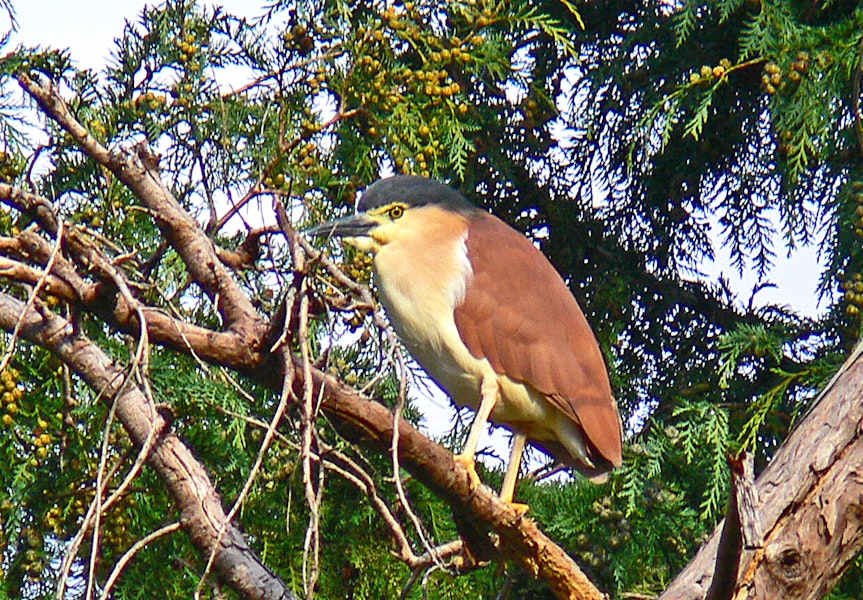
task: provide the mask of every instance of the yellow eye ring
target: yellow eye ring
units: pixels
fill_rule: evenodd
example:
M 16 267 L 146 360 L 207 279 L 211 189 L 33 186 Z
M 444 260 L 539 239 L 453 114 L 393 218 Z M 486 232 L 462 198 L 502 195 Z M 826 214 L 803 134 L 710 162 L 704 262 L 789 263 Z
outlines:
M 392 220 L 396 220 L 402 217 L 404 213 L 404 207 L 397 205 L 392 207 L 388 211 L 388 215 Z

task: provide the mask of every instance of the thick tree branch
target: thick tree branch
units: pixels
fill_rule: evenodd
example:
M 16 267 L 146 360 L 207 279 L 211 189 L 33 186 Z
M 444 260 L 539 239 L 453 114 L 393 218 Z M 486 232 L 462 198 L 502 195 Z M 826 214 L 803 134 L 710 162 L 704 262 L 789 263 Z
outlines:
M 760 502 L 760 519 L 764 534 L 764 547 L 743 549 L 733 596 L 737 599 L 820 598 L 835 585 L 841 575 L 863 548 L 863 436 L 863 343 L 855 350 L 809 412 L 794 430 L 756 482 L 756 488 Z M 662 596 L 662 600 L 700 600 L 704 598 L 713 579 L 720 536 L 723 526 L 722 522 L 708 542 Z
M 259 323 L 251 334 L 230 330 L 221 332 L 194 325 L 172 316 L 162 309 L 141 305 L 131 306 L 112 284 L 89 282 L 79 275 L 75 264 L 59 254 L 46 282 L 45 291 L 78 305 L 97 315 L 119 331 L 134 334 L 139 331 L 138 310 L 142 311 L 147 322 L 148 333 L 152 341 L 186 353 L 192 352 L 215 364 L 233 365 L 246 371 L 256 369 L 265 356 L 255 350 L 262 341 L 266 330 L 263 323 Z M 28 259 L 42 266 L 46 265 L 53 245 L 34 231 L 24 231 L 16 238 L 0 238 L 0 253 Z M 107 260 L 96 243 L 86 236 L 72 230 L 63 241 L 74 255 L 88 264 Z M 41 274 L 35 269 L 16 260 L 0 258 L 0 274 L 8 279 L 29 284 L 35 283 Z M 0 183 L 0 202 L 17 193 L 15 188 Z M 45 199 L 31 195 L 40 206 Z
M 51 351 L 78 373 L 89 386 L 100 394 L 103 400 L 116 402 L 116 413 L 135 445 L 141 447 L 153 429 L 160 437 L 146 461 L 159 474 L 175 501 L 181 524 L 197 547 L 206 552 L 216 552 L 214 571 L 244 597 L 259 599 L 291 599 L 295 597 L 282 581 L 265 566 L 250 549 L 236 526 L 228 522 L 219 497 L 205 469 L 179 437 L 167 430 L 167 424 L 137 385 L 125 381 L 125 374 L 103 351 L 73 328 L 69 322 L 47 310 L 31 309 L 25 313 L 21 331 L 22 337 Z M 24 303 L 6 294 L 0 294 L 0 327 L 10 330 L 26 307 Z
M 399 420 L 399 463 L 449 504 L 458 518 L 471 523 L 484 535 L 492 531 L 500 536 L 501 542 L 497 550 L 503 555 L 514 560 L 528 573 L 545 581 L 559 598 L 599 600 L 603 597 L 569 556 L 564 551 L 541 532 L 533 520 L 521 516 L 485 485 L 472 490 L 468 472 L 454 461 L 452 453 L 423 435 L 404 420 Z M 385 453 L 391 445 L 393 430 L 392 414 L 388 408 L 363 396 L 332 377 L 318 370 L 312 371 L 316 395 L 323 388 L 324 399 L 323 408 L 334 420 L 342 435 L 355 442 Z

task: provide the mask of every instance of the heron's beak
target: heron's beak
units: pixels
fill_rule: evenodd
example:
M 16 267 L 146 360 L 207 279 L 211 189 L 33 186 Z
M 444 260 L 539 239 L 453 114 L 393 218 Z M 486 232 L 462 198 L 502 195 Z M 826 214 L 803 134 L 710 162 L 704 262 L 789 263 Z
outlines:
M 316 237 L 333 237 L 354 238 L 367 237 L 371 231 L 381 224 L 363 214 L 357 214 L 329 221 L 318 225 L 310 229 L 305 234 Z

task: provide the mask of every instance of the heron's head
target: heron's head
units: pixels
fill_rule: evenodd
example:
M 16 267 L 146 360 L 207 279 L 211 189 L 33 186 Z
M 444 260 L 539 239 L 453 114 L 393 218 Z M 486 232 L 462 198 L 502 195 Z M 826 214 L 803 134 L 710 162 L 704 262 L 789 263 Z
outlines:
M 400 237 L 414 234 L 452 213 L 468 216 L 479 209 L 471 204 L 456 190 L 438 181 L 423 177 L 404 175 L 380 180 L 369 186 L 362 195 L 355 214 L 318 225 L 307 231 L 308 235 L 320 237 L 341 237 L 346 242 L 362 250 L 376 252 L 383 246 Z

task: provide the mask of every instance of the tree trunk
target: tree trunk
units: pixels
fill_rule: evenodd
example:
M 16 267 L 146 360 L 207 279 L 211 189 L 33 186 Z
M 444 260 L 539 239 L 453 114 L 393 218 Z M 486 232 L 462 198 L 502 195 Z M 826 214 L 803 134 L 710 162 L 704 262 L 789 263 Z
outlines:
M 823 597 L 835 584 L 863 547 L 863 366 L 863 344 L 858 344 L 853 353 L 794 430 L 756 482 L 755 488 L 759 502 L 757 512 L 765 540 L 756 547 L 743 547 L 736 561 L 737 554 L 719 546 L 724 523 L 720 523 L 711 538 L 694 559 L 678 576 L 659 600 L 703 600 L 715 576 L 718 583 L 737 582 L 732 585 L 723 585 L 723 597 L 736 600 L 751 599 L 813 599 Z M 718 560 L 716 556 L 733 557 Z

